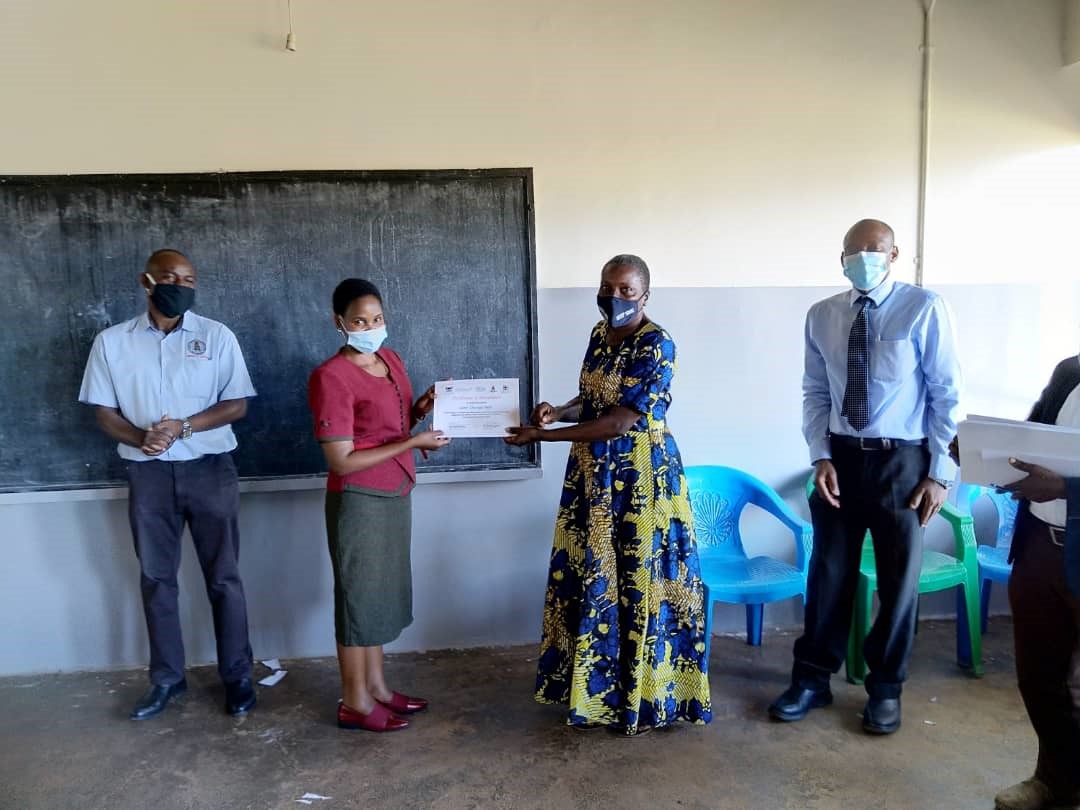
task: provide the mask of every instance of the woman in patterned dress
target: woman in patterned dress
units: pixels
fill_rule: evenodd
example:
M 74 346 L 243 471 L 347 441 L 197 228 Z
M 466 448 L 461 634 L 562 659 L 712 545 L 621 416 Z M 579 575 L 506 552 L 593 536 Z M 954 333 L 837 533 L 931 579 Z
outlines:
M 607 727 L 631 736 L 681 719 L 702 725 L 712 718 L 705 659 L 703 592 L 686 483 L 677 446 L 665 423 L 676 351 L 669 334 L 644 315 L 650 280 L 647 264 L 635 255 L 617 255 L 603 267 L 597 303 L 606 317 L 593 330 L 581 372 L 579 396 L 559 408 L 543 402 L 534 409 L 530 425 L 511 429 L 507 442 L 518 445 L 536 441 L 573 441 L 558 512 L 545 604 L 536 696 L 543 703 L 569 703 L 568 724 L 577 727 Z M 572 426 L 546 429 L 553 422 L 572 422 Z

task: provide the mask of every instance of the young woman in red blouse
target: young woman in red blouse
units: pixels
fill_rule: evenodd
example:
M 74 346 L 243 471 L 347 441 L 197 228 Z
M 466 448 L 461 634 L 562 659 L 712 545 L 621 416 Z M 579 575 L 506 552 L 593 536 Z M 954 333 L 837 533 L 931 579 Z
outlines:
M 375 285 L 360 279 L 345 279 L 333 292 L 334 324 L 347 340 L 345 347 L 311 373 L 308 392 L 315 432 L 329 465 L 326 502 L 326 524 L 335 585 L 335 626 L 343 695 L 338 707 L 338 725 L 342 728 L 391 731 L 409 726 L 404 716 L 425 709 L 428 701 L 391 691 L 384 680 L 382 646 L 394 640 L 412 622 L 411 545 L 411 491 L 415 483 L 414 450 L 436 451 L 450 442 L 441 432 L 428 430 L 414 435 L 410 431 L 432 410 L 434 393 L 431 387 L 414 402 L 408 377 L 399 354 L 382 346 L 386 331 L 381 297 Z

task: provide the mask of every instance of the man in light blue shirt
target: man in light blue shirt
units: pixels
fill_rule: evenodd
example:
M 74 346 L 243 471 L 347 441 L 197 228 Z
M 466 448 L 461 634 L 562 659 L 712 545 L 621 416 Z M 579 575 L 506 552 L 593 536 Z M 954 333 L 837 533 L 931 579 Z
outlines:
M 861 220 L 846 233 L 841 262 L 854 289 L 816 303 L 806 319 L 803 430 L 815 468 L 811 510 L 815 541 L 808 577 L 804 635 L 795 642 L 792 686 L 768 709 L 773 718 L 788 721 L 801 720 L 809 710 L 832 703 L 829 680 L 844 660 L 865 532 L 873 534 L 881 609 L 865 641 L 865 657 L 871 671 L 865 683 L 869 697 L 862 720 L 866 732 L 888 735 L 900 726 L 900 697 L 914 636 L 924 526 L 941 507 L 956 470 L 947 447 L 957 428 L 959 373 L 950 315 L 944 301 L 934 292 L 893 280 L 889 273 L 898 255 L 891 227 L 877 220 Z
M 131 719 L 144 719 L 161 712 L 172 698 L 186 690 L 183 646 L 177 601 L 181 537 L 185 523 L 189 526 L 213 609 L 219 672 L 226 687 L 226 710 L 231 714 L 245 714 L 255 703 L 245 598 L 238 567 L 238 479 L 230 453 L 237 444 L 230 424 L 246 415 L 248 397 L 256 395 L 235 336 L 226 326 L 191 312 L 197 276 L 187 257 L 175 250 L 160 250 L 152 254 L 138 280 L 147 293 L 147 313 L 102 331 L 93 343 L 79 396 L 81 402 L 95 406 L 97 421 L 104 432 L 118 442 L 118 453 L 129 462 L 129 516 L 141 572 L 141 588 L 150 645 L 150 688 L 132 710 Z

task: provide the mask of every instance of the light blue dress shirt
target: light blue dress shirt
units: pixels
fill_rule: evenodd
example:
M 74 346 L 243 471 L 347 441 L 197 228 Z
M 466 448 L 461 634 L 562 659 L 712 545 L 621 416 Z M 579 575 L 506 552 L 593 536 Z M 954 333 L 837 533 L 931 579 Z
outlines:
M 851 290 L 820 301 L 811 308 L 806 318 L 803 429 L 812 461 L 831 458 L 828 434 L 914 440 L 927 438 L 931 459 L 929 477 L 950 482 L 957 471 L 948 454 L 948 445 L 955 434 L 958 412 L 960 375 L 950 314 L 945 301 L 933 291 L 889 279 L 868 294 L 872 301 L 867 310 L 869 333 L 869 423 L 863 431 L 856 431 L 841 414 L 847 379 L 847 347 L 850 330 L 858 311 L 859 291 Z
M 222 401 L 252 397 L 255 393 L 239 345 L 233 333 L 222 324 L 188 311 L 173 331 L 166 335 L 154 326 L 146 313 L 104 330 L 95 338 L 86 367 L 79 396 L 80 402 L 119 409 L 122 415 L 138 428 L 146 429 L 166 415 L 170 418 L 185 419 Z M 188 439 L 177 439 L 168 450 L 157 456 L 147 456 L 138 449 L 121 443 L 117 446 L 120 457 L 133 461 L 185 461 L 233 450 L 237 443 L 230 424 L 210 430 L 196 432 Z

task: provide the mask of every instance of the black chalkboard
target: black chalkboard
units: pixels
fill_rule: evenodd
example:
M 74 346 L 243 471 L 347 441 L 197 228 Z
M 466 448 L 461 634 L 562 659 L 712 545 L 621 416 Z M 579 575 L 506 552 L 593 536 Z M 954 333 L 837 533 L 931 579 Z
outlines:
M 159 247 L 172 247 L 189 255 L 199 275 L 194 312 L 224 322 L 236 333 L 259 395 L 250 402 L 248 417 L 236 424 L 238 469 L 243 478 L 310 476 L 326 471 L 322 455 L 313 439 L 305 389 L 310 371 L 339 348 L 343 339 L 333 329 L 330 301 L 333 287 L 346 276 L 364 277 L 375 282 L 383 293 L 391 346 L 402 354 L 417 393 L 437 378 L 519 377 L 524 412 L 534 403 L 537 383 L 534 237 L 531 169 L 465 171 L 373 171 L 0 177 L 0 372 L 4 403 L 0 419 L 0 491 L 95 487 L 120 483 L 125 476 L 113 442 L 97 429 L 91 408 L 76 401 L 92 339 L 100 330 L 145 311 L 145 295 L 136 282 L 148 254 Z M 538 467 L 538 448 L 512 448 L 497 439 L 456 441 L 420 466 L 421 471 L 479 471 Z

